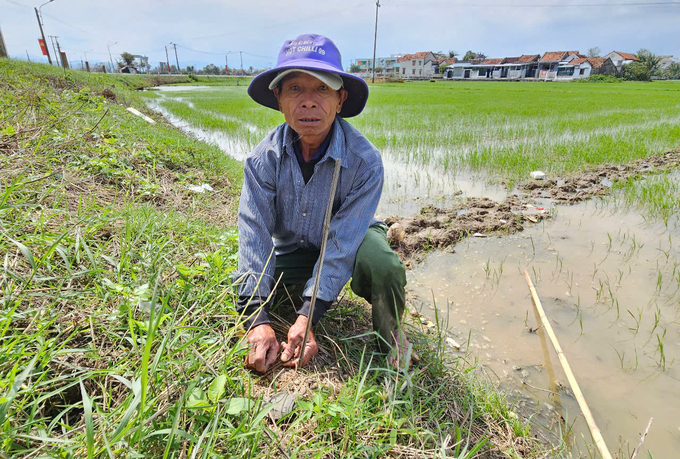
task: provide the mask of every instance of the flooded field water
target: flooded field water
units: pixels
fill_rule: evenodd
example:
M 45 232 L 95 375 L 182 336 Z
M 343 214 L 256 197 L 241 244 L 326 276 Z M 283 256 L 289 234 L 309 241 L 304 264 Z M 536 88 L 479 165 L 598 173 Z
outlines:
M 657 224 L 648 224 L 637 214 L 598 208 L 591 202 L 583 205 L 559 208 L 555 220 L 535 225 L 516 235 L 490 238 L 469 238 L 456 246 L 455 253 L 432 253 L 408 274 L 410 291 L 423 313 L 433 318 L 432 304 L 437 304 L 440 320 L 447 321 L 453 339 L 491 370 L 492 378 L 515 399 L 529 396 L 540 401 L 539 411 L 549 411 L 557 405 L 544 390 L 551 388 L 534 312 L 523 270 L 528 269 L 552 325 L 610 448 L 615 450 L 623 438 L 635 446 L 650 417 L 655 417 L 644 447 L 656 457 L 677 457 L 680 450 L 680 335 L 680 242 L 680 231 Z M 578 417 L 575 427 L 575 438 L 590 438 L 575 399 L 567 391 L 559 390 L 558 401 L 569 423 Z M 569 385 L 554 352 L 550 346 L 552 364 L 559 384 Z
M 523 270 L 528 269 L 561 344 L 612 452 L 622 446 L 633 450 L 650 417 L 655 417 L 643 449 L 660 458 L 677 457 L 680 450 L 680 370 L 676 361 L 680 355 L 680 231 L 675 227 L 646 221 L 637 213 L 617 210 L 597 200 L 579 206 L 559 206 L 554 219 L 531 226 L 521 233 L 502 237 L 466 239 L 455 247 L 455 253 L 432 252 L 409 273 L 409 294 L 422 313 L 434 319 L 434 304 L 454 343 L 489 372 L 491 380 L 517 402 L 517 409 L 541 425 L 562 414 L 567 424 L 547 425 L 546 437 L 571 428 L 569 439 L 585 454 L 591 439 L 571 391 L 557 388 L 558 397 L 547 392 L 555 387 L 548 374 L 551 365 L 558 383 L 567 386 L 566 378 L 550 345 L 551 362 L 546 363 Z M 385 165 L 385 185 L 378 215 L 413 215 L 425 204 L 444 206 L 463 196 L 503 199 L 510 193 L 503 186 L 489 185 L 484 176 L 445 172 L 436 165 L 406 164 L 387 149 L 382 152 Z M 154 100 L 148 104 L 166 116 L 173 124 L 202 140 L 218 145 L 227 154 L 242 161 L 252 148 L 244 141 L 220 131 L 211 131 L 192 126 L 164 109 Z M 162 87 L 161 96 L 182 100 L 175 92 L 198 89 Z

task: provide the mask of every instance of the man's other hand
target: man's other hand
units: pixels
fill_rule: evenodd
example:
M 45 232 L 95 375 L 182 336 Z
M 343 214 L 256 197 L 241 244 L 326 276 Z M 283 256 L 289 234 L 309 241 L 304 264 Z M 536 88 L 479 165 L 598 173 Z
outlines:
M 279 345 L 276 337 L 274 331 L 269 324 L 262 324 L 250 329 L 247 335 L 247 341 L 250 345 L 250 351 L 247 357 L 246 366 L 254 369 L 258 372 L 263 373 L 276 361 Z
M 310 330 L 304 353 L 304 361 L 298 363 L 302 343 L 308 320 L 307 316 L 299 315 L 295 323 L 291 327 L 288 333 L 288 342 L 282 343 L 283 350 L 280 361 L 284 362 L 284 366 L 293 366 L 297 364 L 304 367 L 318 352 L 318 347 L 312 331 Z

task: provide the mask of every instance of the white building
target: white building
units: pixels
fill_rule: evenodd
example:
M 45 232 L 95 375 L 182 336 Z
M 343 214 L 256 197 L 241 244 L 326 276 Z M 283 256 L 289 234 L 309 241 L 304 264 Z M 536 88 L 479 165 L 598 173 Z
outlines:
M 619 72 L 623 65 L 629 64 L 633 62 L 637 62 L 640 60 L 633 54 L 613 51 L 602 57 L 606 58 L 610 58 L 613 63 Z
M 406 79 L 413 78 L 432 78 L 434 74 L 436 65 L 435 64 L 436 56 L 431 52 L 418 52 L 413 54 L 405 54 L 398 60 L 400 71 L 399 76 Z

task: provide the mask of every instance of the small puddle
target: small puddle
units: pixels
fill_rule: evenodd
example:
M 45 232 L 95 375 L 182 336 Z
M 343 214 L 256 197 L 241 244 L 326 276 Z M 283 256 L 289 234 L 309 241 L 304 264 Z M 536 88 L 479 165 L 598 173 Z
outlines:
M 522 269 L 528 269 L 552 325 L 610 449 L 616 451 L 621 437 L 635 447 L 651 416 L 655 421 L 643 447 L 658 457 L 675 457 L 680 449 L 680 369 L 676 360 L 680 358 L 680 257 L 680 230 L 658 224 L 648 225 L 639 214 L 601 209 L 602 205 L 592 201 L 578 206 L 558 207 L 558 217 L 532 226 L 515 235 L 489 238 L 469 238 L 455 246 L 455 253 L 433 252 L 409 273 L 409 291 L 426 316 L 434 318 L 432 303 L 436 302 L 439 318 L 447 323 L 453 339 L 466 348 L 498 377 L 498 385 L 517 400 L 528 397 L 540 401 L 528 407 L 543 413 L 556 409 L 571 422 L 577 418 L 574 438 L 583 446 L 582 434 L 591 439 L 575 399 L 561 390 L 557 406 L 544 390 L 551 388 L 538 334 L 528 330 L 536 327 L 532 303 Z M 567 380 L 551 347 L 552 362 L 558 381 L 568 387 Z

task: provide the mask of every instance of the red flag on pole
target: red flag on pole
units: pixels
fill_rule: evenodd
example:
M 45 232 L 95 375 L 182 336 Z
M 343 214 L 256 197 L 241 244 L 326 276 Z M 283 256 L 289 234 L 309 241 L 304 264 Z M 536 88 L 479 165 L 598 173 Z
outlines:
M 43 55 L 48 56 L 46 44 L 44 40 L 42 39 L 38 39 L 41 50 Z

